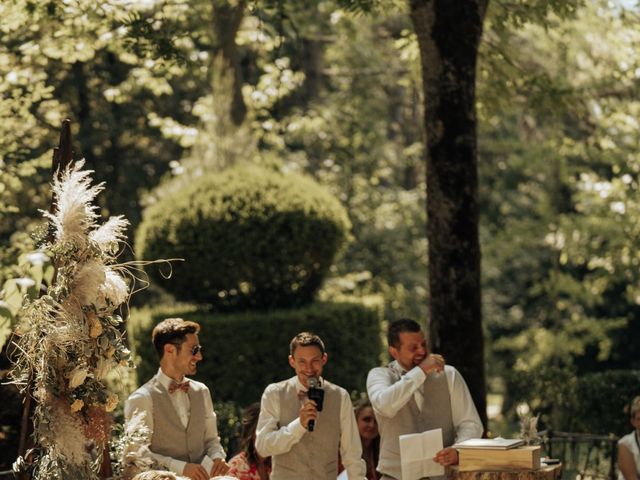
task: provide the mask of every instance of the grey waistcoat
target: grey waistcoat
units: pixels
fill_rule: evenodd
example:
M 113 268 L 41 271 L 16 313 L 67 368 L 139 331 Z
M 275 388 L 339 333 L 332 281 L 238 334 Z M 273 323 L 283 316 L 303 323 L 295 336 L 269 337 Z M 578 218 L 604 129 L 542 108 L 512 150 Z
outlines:
M 322 412 L 320 412 L 313 432 L 306 432 L 300 441 L 292 447 L 289 452 L 272 457 L 272 467 L 271 480 L 335 480 L 338 473 L 338 458 L 341 427 L 340 418 L 341 399 L 339 387 L 325 381 L 322 386 L 325 392 Z M 279 425 L 287 425 L 299 416 L 300 402 L 297 395 L 297 382 L 285 381 L 278 384 L 278 392 L 280 404 L 280 414 Z
M 377 469 L 382 473 L 401 480 L 401 470 L 399 440 L 399 436 L 405 434 L 420 433 L 431 429 L 442 428 L 444 447 L 451 446 L 455 441 L 455 428 L 452 421 L 451 400 L 445 373 L 438 375 L 429 375 L 423 385 L 423 391 L 424 401 L 422 411 L 419 410 L 413 397 L 405 406 L 400 409 L 394 417 L 389 418 L 376 415 L 381 436 L 379 461 Z M 400 375 L 390 367 L 386 367 L 394 379 L 393 383 L 400 381 Z
M 190 381 L 190 388 L 188 393 L 190 401 L 190 412 L 189 419 L 186 429 L 183 425 L 170 399 L 168 391 L 154 378 L 148 382 L 147 387 L 151 393 L 153 405 L 153 417 L 154 427 L 151 441 L 150 450 L 156 453 L 191 463 L 200 463 L 205 456 L 204 445 L 205 423 L 204 398 L 208 391 L 198 382 Z

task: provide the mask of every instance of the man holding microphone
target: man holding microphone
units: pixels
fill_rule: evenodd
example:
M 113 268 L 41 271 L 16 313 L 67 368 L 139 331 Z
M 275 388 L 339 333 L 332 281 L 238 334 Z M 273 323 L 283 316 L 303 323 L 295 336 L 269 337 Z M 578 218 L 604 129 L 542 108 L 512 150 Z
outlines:
M 324 344 L 318 336 L 308 332 L 301 332 L 290 341 L 289 364 L 297 374 L 291 378 L 268 386 L 263 393 L 259 418 L 256 433 L 256 449 L 260 456 L 272 456 L 272 467 L 271 480 L 336 480 L 339 454 L 350 480 L 364 480 L 366 470 L 361 455 L 361 443 L 350 397 L 344 389 L 325 380 L 321 376 L 323 367 L 328 359 Z

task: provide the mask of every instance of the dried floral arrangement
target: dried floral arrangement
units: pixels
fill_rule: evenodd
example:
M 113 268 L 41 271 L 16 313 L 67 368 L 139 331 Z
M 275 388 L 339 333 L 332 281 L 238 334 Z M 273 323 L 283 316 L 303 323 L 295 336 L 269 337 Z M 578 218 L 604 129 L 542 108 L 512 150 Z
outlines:
M 533 416 L 527 414 L 519 415 L 520 431 L 520 438 L 524 440 L 525 445 L 539 445 L 542 440 L 537 429 L 538 425 L 539 415 Z
M 26 395 L 32 394 L 36 405 L 33 413 L 34 439 L 37 448 L 32 475 L 33 479 L 97 479 L 103 451 L 109 440 L 112 425 L 110 412 L 119 404 L 118 396 L 110 392 L 104 380 L 108 373 L 118 367 L 132 366 L 129 351 L 126 347 L 119 326 L 124 322 L 118 312 L 128 301 L 136 284 L 134 264 L 117 263 L 118 255 L 126 241 L 125 232 L 129 222 L 121 216 L 114 216 L 99 226 L 100 217 L 93 203 L 104 184 L 91 185 L 91 171 L 81 170 L 85 162 L 79 161 L 57 175 L 53 183 L 53 191 L 58 203 L 52 213 L 44 212 L 53 229 L 50 239 L 42 247 L 42 251 L 50 257 L 56 269 L 55 279 L 45 294 L 24 304 L 16 332 L 14 363 L 11 373 L 13 380 Z
M 128 422 L 123 426 L 116 426 L 117 433 L 112 445 L 112 449 L 113 457 L 115 461 L 114 465 L 113 478 L 117 479 L 130 480 L 136 475 L 142 472 L 148 471 L 157 466 L 151 458 L 149 448 L 151 440 L 151 433 L 145 421 L 146 412 L 136 412 Z

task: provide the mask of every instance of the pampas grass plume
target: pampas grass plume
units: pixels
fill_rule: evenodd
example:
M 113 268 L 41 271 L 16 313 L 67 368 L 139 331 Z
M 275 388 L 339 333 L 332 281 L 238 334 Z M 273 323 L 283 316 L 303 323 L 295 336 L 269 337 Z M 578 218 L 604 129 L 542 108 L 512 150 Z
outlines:
M 54 179 L 52 189 L 57 201 L 54 214 L 43 212 L 45 216 L 51 220 L 55 227 L 55 237 L 58 242 L 68 242 L 78 245 L 85 245 L 88 230 L 98 216 L 96 212 L 97 207 L 91 205 L 94 199 L 104 188 L 103 184 L 92 186 L 90 175 L 93 171 L 80 171 L 84 164 L 84 159 L 72 165 L 69 169 L 65 170 L 60 177 Z
M 106 269 L 101 262 L 92 259 L 83 264 L 76 275 L 73 284 L 73 294 L 79 301 L 81 305 L 89 305 L 94 304 L 98 296 L 99 291 L 106 278 Z

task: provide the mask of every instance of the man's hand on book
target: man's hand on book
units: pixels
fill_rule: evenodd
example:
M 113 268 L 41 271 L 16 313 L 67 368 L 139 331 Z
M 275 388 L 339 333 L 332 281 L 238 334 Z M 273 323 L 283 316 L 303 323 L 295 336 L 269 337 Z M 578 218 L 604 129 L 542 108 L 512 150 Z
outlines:
M 457 450 L 451 447 L 448 447 L 443 449 L 436 453 L 436 456 L 432 459 L 436 462 L 444 466 L 454 465 L 458 464 L 458 455 Z

